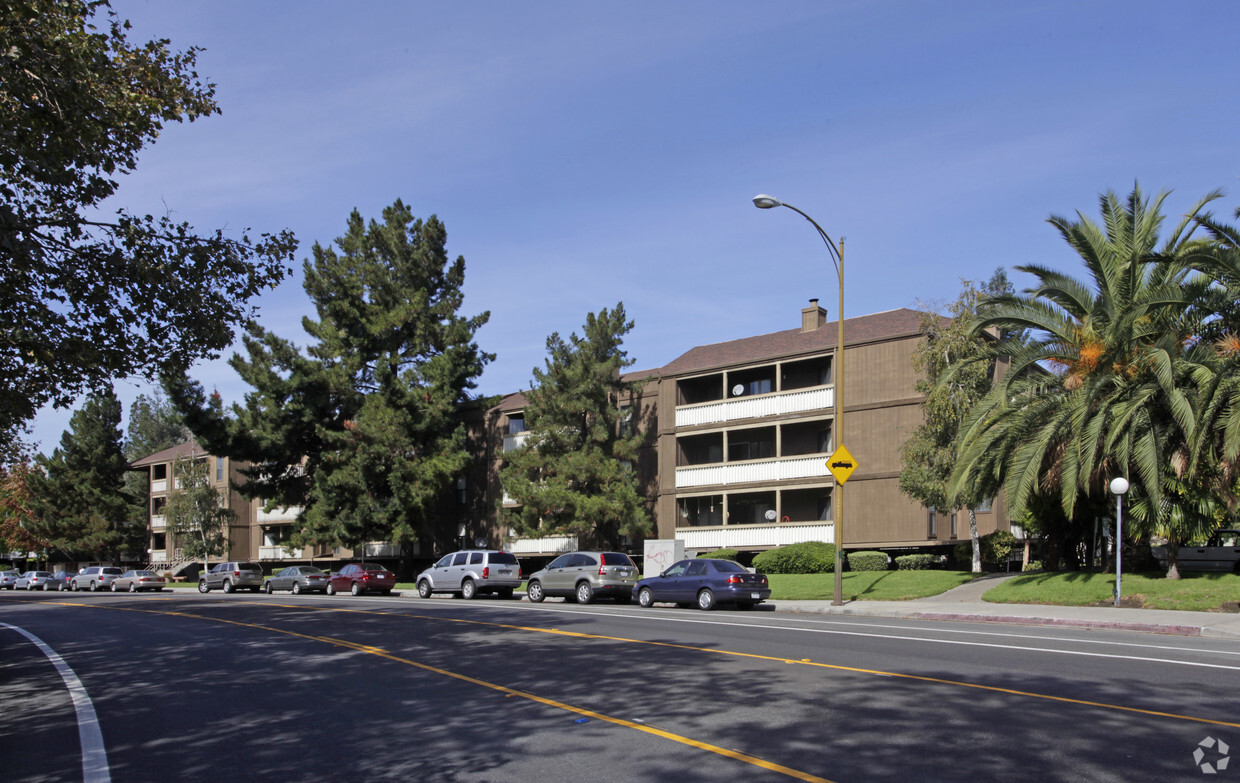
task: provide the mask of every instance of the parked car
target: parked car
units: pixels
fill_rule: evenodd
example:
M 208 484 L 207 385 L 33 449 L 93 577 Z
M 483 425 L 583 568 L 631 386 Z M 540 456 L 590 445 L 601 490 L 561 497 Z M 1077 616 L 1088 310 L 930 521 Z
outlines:
M 1177 556 L 1177 568 L 1182 571 L 1217 571 L 1233 573 L 1240 573 L 1240 530 L 1232 529 L 1221 529 L 1212 534 L 1206 542 L 1180 546 Z M 1168 560 L 1165 546 L 1152 547 L 1152 552 L 1162 568 L 1167 568 Z
M 278 573 L 268 577 L 264 585 L 265 592 L 269 594 L 276 590 L 290 590 L 295 594 L 306 592 L 325 592 L 327 587 L 328 575 L 319 568 L 311 566 L 289 566 Z
M 509 552 L 497 550 L 463 550 L 444 556 L 435 565 L 419 574 L 416 581 L 419 595 L 425 599 L 437 592 L 449 592 L 467 599 L 474 599 L 478 594 L 493 593 L 508 600 L 522 581 L 520 564 L 516 557 Z
M 563 597 L 570 601 L 588 605 L 596 597 L 609 597 L 623 603 L 630 602 L 639 574 L 638 567 L 628 555 L 616 552 L 571 552 L 557 557 L 544 568 L 530 575 L 527 582 L 527 596 L 531 602 L 540 602 L 546 597 Z
M 0 571 L 0 589 L 14 589 L 17 579 L 20 578 L 22 572 L 15 570 Z
M 326 595 L 333 595 L 339 592 L 350 592 L 355 596 L 367 592 L 379 592 L 387 596 L 395 586 L 395 574 L 381 565 L 370 563 L 354 563 L 345 565 L 328 579 L 326 586 Z
M 110 588 L 113 593 L 122 591 L 135 592 L 150 590 L 155 591 L 162 591 L 167 583 L 164 577 L 147 570 L 130 570 L 113 580 Z
M 70 581 L 73 575 L 72 573 L 64 571 L 58 571 L 53 574 L 51 578 L 44 582 L 42 588 L 45 591 L 56 590 L 54 591 L 70 590 Z
M 742 609 L 747 609 L 769 598 L 771 593 L 767 577 L 760 573 L 753 573 L 735 561 L 709 558 L 699 558 L 679 561 L 657 576 L 639 580 L 633 589 L 633 595 L 641 607 L 649 607 L 658 602 L 670 602 L 682 605 L 696 604 L 700 609 L 711 610 L 721 603 L 732 603 Z
M 248 589 L 256 593 L 263 585 L 263 574 L 261 566 L 252 562 L 229 561 L 217 564 L 208 571 L 199 575 L 198 588 L 199 593 L 207 593 L 212 589 L 220 589 L 227 594 L 239 589 Z
M 92 566 L 84 569 L 70 579 L 70 590 L 75 591 L 87 589 L 93 591 L 109 588 L 114 579 L 123 574 L 123 569 L 118 567 Z
M 42 588 L 47 581 L 51 580 L 53 576 L 52 572 L 31 570 L 23 573 L 15 582 L 15 589 L 21 589 L 32 590 Z

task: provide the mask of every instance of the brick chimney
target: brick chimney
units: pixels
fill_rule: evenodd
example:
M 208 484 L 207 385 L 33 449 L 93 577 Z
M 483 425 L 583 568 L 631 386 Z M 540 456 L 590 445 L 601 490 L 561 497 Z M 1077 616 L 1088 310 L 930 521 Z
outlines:
M 817 298 L 809 299 L 809 306 L 801 310 L 802 318 L 801 332 L 808 332 L 816 330 L 825 325 L 827 314 L 825 309 L 820 306 Z

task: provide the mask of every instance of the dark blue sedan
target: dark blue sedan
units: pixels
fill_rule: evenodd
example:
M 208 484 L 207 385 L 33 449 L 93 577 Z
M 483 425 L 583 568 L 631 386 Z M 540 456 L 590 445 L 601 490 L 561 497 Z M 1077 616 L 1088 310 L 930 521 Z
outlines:
M 710 610 L 720 603 L 731 603 L 742 609 L 748 609 L 770 597 L 769 581 L 763 573 L 752 573 L 733 560 L 699 558 L 679 561 L 658 576 L 640 580 L 633 588 L 633 596 L 640 606 L 649 607 L 658 602 L 676 603 L 686 605 L 695 603 L 701 610 Z

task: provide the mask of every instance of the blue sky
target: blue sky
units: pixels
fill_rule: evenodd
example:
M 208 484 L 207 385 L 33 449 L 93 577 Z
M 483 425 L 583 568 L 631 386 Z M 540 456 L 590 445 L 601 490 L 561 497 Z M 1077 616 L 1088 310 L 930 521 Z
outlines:
M 304 345 L 299 319 L 312 311 L 301 287 L 300 264 L 314 242 L 334 241 L 354 207 L 369 219 L 400 197 L 418 216 L 437 214 L 448 226 L 450 254 L 467 259 L 465 314 L 491 311 L 478 344 L 498 356 L 481 379 L 480 392 L 492 394 L 527 388 L 550 333 L 580 331 L 587 314 L 622 301 L 636 325 L 625 344 L 637 370 L 660 367 L 695 345 L 795 328 L 807 299 L 820 298 L 834 320 L 838 290 L 834 271 L 814 229 L 791 210 L 757 210 L 750 198 L 767 192 L 806 211 L 846 247 L 846 317 L 952 300 L 964 279 L 986 280 L 997 267 L 1037 263 L 1076 273 L 1080 264 L 1045 220 L 1050 214 L 1096 213 L 1099 193 L 1173 190 L 1166 209 L 1176 216 L 1211 189 L 1227 192 L 1216 211 L 1228 215 L 1240 203 L 1236 31 L 1240 10 L 1235 0 L 1007 2 L 378 2 L 237 2 L 230 0 L 112 0 L 138 40 L 167 36 L 177 49 L 201 45 L 198 72 L 216 84 L 223 115 L 168 128 L 124 183 L 115 204 L 139 212 L 170 212 L 202 229 L 294 230 L 301 242 L 295 278 L 258 300 L 263 325 Z M 247 390 L 222 360 L 199 364 L 193 376 L 232 403 Z M 47 453 L 56 446 L 70 412 L 46 410 L 36 421 L 31 440 Z M 125 406 L 147 386 L 126 380 L 116 386 Z

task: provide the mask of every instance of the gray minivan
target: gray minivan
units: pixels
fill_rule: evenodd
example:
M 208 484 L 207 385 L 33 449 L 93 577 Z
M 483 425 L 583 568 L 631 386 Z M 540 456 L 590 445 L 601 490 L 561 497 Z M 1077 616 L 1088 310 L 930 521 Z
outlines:
M 417 587 L 420 598 L 429 598 L 434 592 L 449 592 L 469 600 L 483 593 L 494 593 L 505 599 L 510 599 L 522 580 L 520 564 L 516 557 L 508 552 L 496 550 L 465 550 L 443 556 L 435 565 L 418 575 Z

